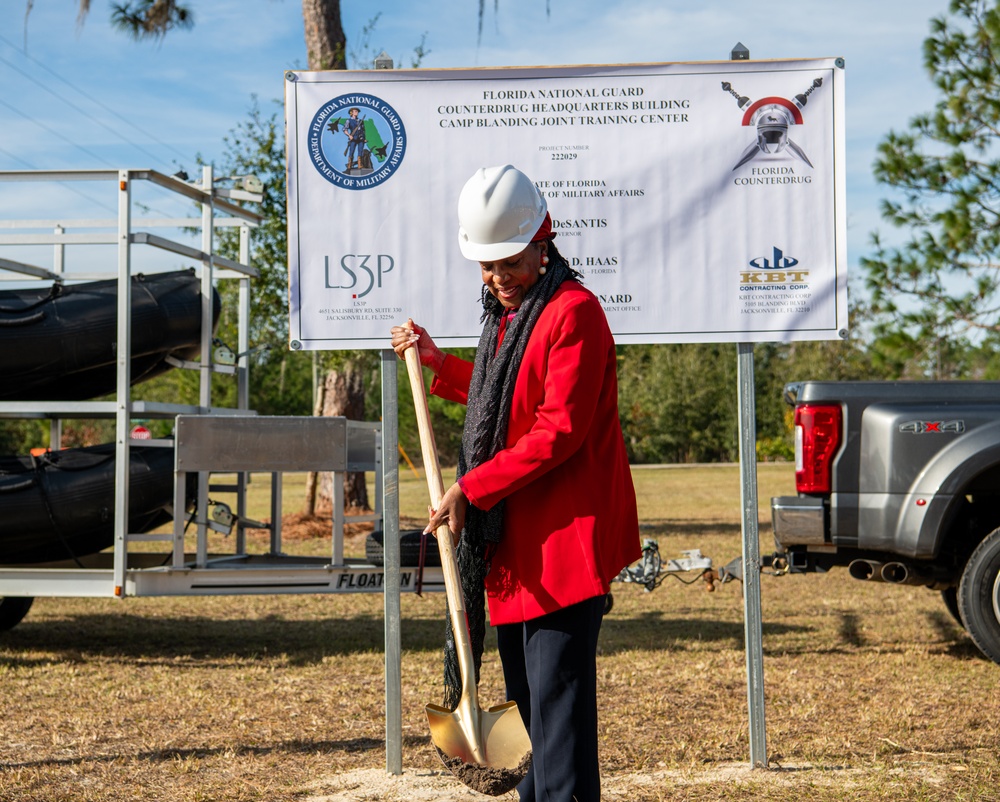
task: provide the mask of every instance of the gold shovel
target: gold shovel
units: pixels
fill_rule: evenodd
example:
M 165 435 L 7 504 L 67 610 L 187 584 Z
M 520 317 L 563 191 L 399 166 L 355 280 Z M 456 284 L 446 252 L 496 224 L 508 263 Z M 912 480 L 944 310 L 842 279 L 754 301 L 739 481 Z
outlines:
M 516 704 L 512 701 L 484 710 L 479 706 L 472 651 L 458 565 L 449 527 L 446 523 L 437 529 L 436 536 L 441 558 L 446 594 L 462 683 L 462 692 L 457 708 L 453 711 L 436 704 L 426 705 L 432 740 L 446 765 L 461 781 L 478 791 L 495 796 L 514 789 L 530 768 L 531 744 Z M 444 490 L 425 392 L 422 372 L 416 347 L 410 347 L 404 353 L 415 407 L 422 453 L 432 507 L 437 508 L 444 494 Z

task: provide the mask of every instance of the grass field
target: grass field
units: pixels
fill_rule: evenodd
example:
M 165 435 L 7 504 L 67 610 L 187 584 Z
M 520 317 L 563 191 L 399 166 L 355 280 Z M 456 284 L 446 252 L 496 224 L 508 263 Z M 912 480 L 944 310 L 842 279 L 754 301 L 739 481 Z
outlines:
M 429 742 L 424 704 L 440 701 L 444 606 L 441 594 L 402 598 L 404 776 L 390 779 L 385 773 L 382 597 L 363 595 L 108 599 L 39 599 L 21 625 L 0 636 L 0 799 L 39 802 L 138 800 L 220 801 L 485 800 L 447 775 Z M 1000 668 L 980 656 L 933 591 L 853 581 L 842 569 L 826 575 L 761 577 L 769 771 L 749 770 L 742 587 L 732 582 L 709 594 L 701 581 L 689 586 L 670 578 L 650 594 L 637 585 L 615 585 L 615 604 L 602 629 L 599 662 L 604 797 L 608 800 L 778 800 L 1000 800 Z M 722 565 L 740 553 L 739 475 L 736 466 L 635 469 L 643 536 L 656 538 L 665 558 L 696 547 Z M 767 463 L 759 467 L 762 548 L 769 549 L 768 498 L 792 490 L 791 466 Z M 405 468 L 400 472 L 402 515 L 417 520 L 426 506 L 424 485 Z M 484 705 L 503 701 L 495 646 L 488 640 L 481 690 Z M 285 479 L 286 513 L 301 505 L 301 476 Z M 294 540 L 288 548 L 325 550 L 323 543 Z M 254 482 L 254 496 L 267 496 L 267 482 Z

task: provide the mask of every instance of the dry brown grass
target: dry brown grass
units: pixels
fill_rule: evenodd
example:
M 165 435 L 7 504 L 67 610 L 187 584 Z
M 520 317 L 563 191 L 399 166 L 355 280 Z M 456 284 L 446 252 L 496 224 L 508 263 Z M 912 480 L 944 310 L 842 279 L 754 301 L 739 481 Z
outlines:
M 0 799 L 39 802 L 127 800 L 312 800 L 483 800 L 445 775 L 428 739 L 424 704 L 440 701 L 443 597 L 402 598 L 404 776 L 388 779 L 385 767 L 382 598 L 368 595 L 110 599 L 39 599 L 24 623 L 0 638 Z M 1000 786 L 1000 709 L 995 701 L 1000 668 L 981 658 L 933 592 L 857 582 L 837 571 L 827 575 L 762 578 L 768 747 L 773 771 L 749 771 L 741 585 L 729 584 L 712 593 L 669 579 L 651 594 L 634 585 L 615 586 L 615 607 L 604 623 L 600 646 L 602 765 L 606 800 L 661 800 L 992 800 Z M 740 553 L 738 477 L 735 467 L 636 471 L 645 536 L 656 537 L 665 556 L 698 547 L 721 564 Z M 789 490 L 790 467 L 766 465 L 759 471 L 762 513 L 771 494 Z M 489 642 L 480 694 L 486 704 L 502 701 L 499 664 Z M 402 474 L 406 513 L 419 517 L 420 482 Z

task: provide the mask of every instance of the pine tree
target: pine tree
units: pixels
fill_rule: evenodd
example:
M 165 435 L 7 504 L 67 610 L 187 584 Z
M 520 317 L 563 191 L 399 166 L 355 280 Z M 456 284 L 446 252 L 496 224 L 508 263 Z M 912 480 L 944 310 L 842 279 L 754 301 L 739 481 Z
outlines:
M 908 233 L 902 245 L 890 247 L 874 234 L 875 255 L 861 260 L 872 296 L 873 311 L 883 319 L 875 334 L 891 336 L 895 357 L 917 364 L 922 375 L 947 376 L 955 370 L 941 355 L 966 346 L 966 339 L 1000 331 L 1000 150 L 1000 0 L 951 0 L 950 15 L 931 20 L 931 34 L 924 42 L 924 64 L 940 94 L 934 109 L 913 119 L 905 132 L 890 132 L 880 144 L 874 170 L 878 181 L 899 191 L 899 199 L 882 202 L 882 218 Z

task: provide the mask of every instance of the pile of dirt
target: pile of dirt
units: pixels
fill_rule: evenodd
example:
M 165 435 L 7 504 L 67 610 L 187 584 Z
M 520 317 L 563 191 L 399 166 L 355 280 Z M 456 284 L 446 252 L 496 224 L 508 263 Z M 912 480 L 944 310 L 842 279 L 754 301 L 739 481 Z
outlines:
M 531 752 L 527 753 L 516 769 L 512 769 L 465 763 L 460 757 L 449 758 L 438 748 L 438 752 L 446 767 L 454 774 L 456 778 L 467 786 L 483 794 L 491 796 L 498 796 L 513 790 L 526 775 L 531 765 L 532 757 Z

